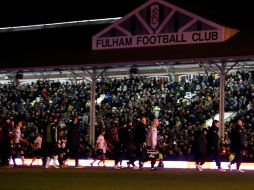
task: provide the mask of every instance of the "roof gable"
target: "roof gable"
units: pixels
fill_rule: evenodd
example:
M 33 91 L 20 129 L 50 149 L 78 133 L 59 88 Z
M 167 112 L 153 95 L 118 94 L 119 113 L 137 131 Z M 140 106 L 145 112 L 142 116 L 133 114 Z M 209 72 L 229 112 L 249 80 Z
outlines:
M 225 27 L 203 18 L 197 15 L 162 0 L 150 0 L 100 32 L 93 36 L 93 42 L 92 46 L 93 50 L 122 48 L 141 47 L 184 44 L 201 43 L 221 42 L 225 41 L 237 33 L 237 30 Z

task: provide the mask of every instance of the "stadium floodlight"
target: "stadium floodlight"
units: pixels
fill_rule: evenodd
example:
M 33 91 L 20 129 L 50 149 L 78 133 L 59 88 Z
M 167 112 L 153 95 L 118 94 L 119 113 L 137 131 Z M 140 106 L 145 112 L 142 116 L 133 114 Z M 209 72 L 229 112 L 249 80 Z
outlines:
M 40 30 L 44 29 L 61 28 L 66 27 L 81 26 L 92 25 L 105 24 L 109 24 L 113 23 L 118 20 L 122 18 L 120 17 L 114 17 L 116 18 L 111 18 L 93 19 L 87 20 L 71 21 L 65 22 L 51 23 L 43 24 L 29 25 L 19 26 L 5 27 L 1 27 L 0 29 L 0 33 L 7 32 L 12 32 L 27 31 Z

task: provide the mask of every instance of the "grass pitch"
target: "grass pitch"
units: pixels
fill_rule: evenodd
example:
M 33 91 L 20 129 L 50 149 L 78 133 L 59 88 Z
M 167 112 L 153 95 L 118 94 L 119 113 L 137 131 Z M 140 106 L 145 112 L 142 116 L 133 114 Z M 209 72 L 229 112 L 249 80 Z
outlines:
M 165 169 L 157 171 L 144 170 L 143 171 L 127 169 L 117 170 L 106 168 L 60 169 L 27 168 L 9 168 L 11 169 L 1 168 L 0 171 L 0 190 L 165 190 L 230 190 L 254 190 L 254 171 L 247 171 L 246 173 L 228 172 L 220 172 L 213 170 L 207 170 L 203 172 L 198 172 L 194 170 Z

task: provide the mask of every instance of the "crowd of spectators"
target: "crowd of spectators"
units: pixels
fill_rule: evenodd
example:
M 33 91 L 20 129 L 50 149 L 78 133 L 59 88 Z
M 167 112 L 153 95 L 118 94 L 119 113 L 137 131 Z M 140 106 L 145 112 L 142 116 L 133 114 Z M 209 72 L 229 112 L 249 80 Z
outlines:
M 111 142 L 115 140 L 116 136 L 117 130 L 124 125 L 130 120 L 135 124 L 142 115 L 147 117 L 149 123 L 154 117 L 159 118 L 160 122 L 158 129 L 158 145 L 163 152 L 165 160 L 193 160 L 192 145 L 196 131 L 206 126 L 206 120 L 214 117 L 219 111 L 219 78 L 212 75 L 196 75 L 196 77 L 188 80 L 171 81 L 168 77 L 147 77 L 136 74 L 130 77 L 117 79 L 107 78 L 103 78 L 97 81 L 96 88 L 96 99 L 104 97 L 102 101 L 96 103 L 96 135 L 102 129 L 106 130 L 105 138 L 108 144 L 108 152 L 107 157 L 111 158 L 114 147 Z M 0 114 L 11 116 L 13 120 L 22 119 L 24 124 L 22 133 L 24 138 L 32 144 L 38 133 L 42 133 L 43 126 L 52 115 L 59 117 L 59 128 L 63 130 L 67 127 L 70 119 L 73 115 L 78 115 L 80 123 L 81 157 L 88 158 L 92 156 L 92 146 L 88 144 L 89 132 L 90 85 L 84 82 L 75 83 L 67 82 L 62 83 L 55 81 L 39 80 L 30 84 L 23 84 L 17 85 L 12 83 L 6 84 L 0 84 Z M 253 107 L 254 85 L 251 73 L 244 71 L 237 71 L 231 73 L 226 76 L 225 89 L 225 111 L 230 111 L 237 112 L 239 117 L 243 118 L 245 124 L 246 136 L 246 145 L 245 160 L 254 161 L 254 132 L 252 128 L 254 121 Z M 228 136 L 233 122 L 226 122 L 225 147 L 229 147 L 230 140 Z M 190 92 L 195 95 L 190 98 L 186 98 L 186 92 Z M 26 155 L 29 156 L 29 146 L 27 146 Z

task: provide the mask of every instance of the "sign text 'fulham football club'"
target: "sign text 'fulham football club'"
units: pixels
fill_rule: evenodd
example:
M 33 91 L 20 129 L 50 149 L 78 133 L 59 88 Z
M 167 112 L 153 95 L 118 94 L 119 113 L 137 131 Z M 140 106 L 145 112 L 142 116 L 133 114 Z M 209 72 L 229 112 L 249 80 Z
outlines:
M 96 48 L 100 49 L 109 48 L 120 48 L 137 47 L 152 46 L 173 45 L 180 44 L 201 43 L 214 42 L 218 42 L 221 37 L 222 37 L 220 33 L 217 31 L 210 31 L 208 32 L 197 32 L 175 33 L 168 34 L 150 35 L 134 36 L 128 37 L 129 36 L 124 37 L 120 37 L 100 38 L 96 40 Z
M 94 36 L 93 39 L 92 46 L 93 50 L 113 49 L 120 48 L 134 48 L 141 47 L 162 46 L 186 44 L 197 44 L 204 43 L 223 42 L 238 32 L 233 29 L 224 27 L 175 6 L 162 0 L 151 0 L 146 3 L 121 19 Z

